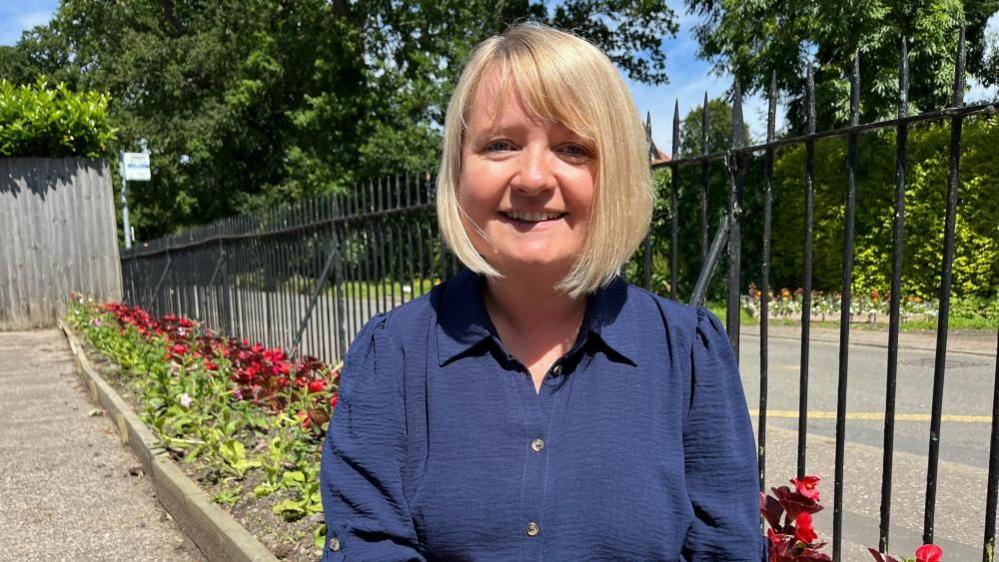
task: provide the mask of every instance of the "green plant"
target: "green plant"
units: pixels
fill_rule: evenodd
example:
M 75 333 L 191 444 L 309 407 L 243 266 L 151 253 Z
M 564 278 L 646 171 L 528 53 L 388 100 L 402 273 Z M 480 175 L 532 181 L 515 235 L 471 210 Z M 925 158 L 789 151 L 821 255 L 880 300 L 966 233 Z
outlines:
M 77 156 L 89 158 L 99 158 L 109 154 L 116 135 L 108 113 L 109 96 L 96 92 L 71 92 L 64 83 L 52 88 L 43 80 L 39 79 L 33 86 L 28 85 L 16 86 L 4 80 L 0 80 L 0 157 L 64 157 Z

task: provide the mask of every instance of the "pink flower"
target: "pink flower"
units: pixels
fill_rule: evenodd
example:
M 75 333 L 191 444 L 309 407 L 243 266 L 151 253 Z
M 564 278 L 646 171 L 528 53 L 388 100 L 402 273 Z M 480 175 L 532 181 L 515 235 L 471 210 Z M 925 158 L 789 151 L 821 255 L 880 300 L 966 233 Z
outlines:
M 917 549 L 916 554 L 916 558 L 917 562 L 940 562 L 942 559 L 942 548 L 934 544 L 924 544 Z
M 820 493 L 818 489 L 818 484 L 820 480 L 819 476 L 807 475 L 800 480 L 792 479 L 789 481 L 795 486 L 798 493 L 808 498 L 817 502 L 820 501 Z
M 193 400 L 187 393 L 184 393 L 179 400 L 180 404 L 184 409 L 189 408 Z

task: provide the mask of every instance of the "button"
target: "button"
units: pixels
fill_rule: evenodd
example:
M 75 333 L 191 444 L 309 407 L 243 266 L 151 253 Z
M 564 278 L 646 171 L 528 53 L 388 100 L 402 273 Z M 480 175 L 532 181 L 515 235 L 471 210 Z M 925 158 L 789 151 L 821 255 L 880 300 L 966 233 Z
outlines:
M 534 452 L 541 452 L 544 447 L 544 443 L 543 439 L 537 438 L 532 441 L 531 447 Z
M 331 537 L 329 540 L 329 550 L 336 552 L 340 550 L 341 546 L 339 539 L 336 537 Z
M 562 374 L 562 367 L 560 364 L 554 366 L 551 371 L 553 376 L 558 376 Z
M 540 531 L 539 525 L 535 521 L 530 521 L 527 526 L 526 531 L 529 536 L 533 537 L 538 535 Z

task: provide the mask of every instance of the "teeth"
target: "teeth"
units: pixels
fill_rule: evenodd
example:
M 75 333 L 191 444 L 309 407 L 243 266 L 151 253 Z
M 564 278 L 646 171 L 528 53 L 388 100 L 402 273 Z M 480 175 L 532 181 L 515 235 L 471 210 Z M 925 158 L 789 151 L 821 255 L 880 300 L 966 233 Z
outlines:
M 511 211 L 506 213 L 511 219 L 533 222 L 537 222 L 559 218 L 563 213 L 525 212 Z

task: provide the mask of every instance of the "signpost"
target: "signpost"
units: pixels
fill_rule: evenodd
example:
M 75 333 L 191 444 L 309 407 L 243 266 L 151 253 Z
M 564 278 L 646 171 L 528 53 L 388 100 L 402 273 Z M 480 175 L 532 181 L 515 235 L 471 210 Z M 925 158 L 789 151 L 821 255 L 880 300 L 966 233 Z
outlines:
M 122 212 L 125 248 L 130 250 L 132 240 L 129 220 L 127 200 L 127 181 L 151 181 L 151 170 L 148 152 L 132 153 L 122 151 L 120 159 Z

